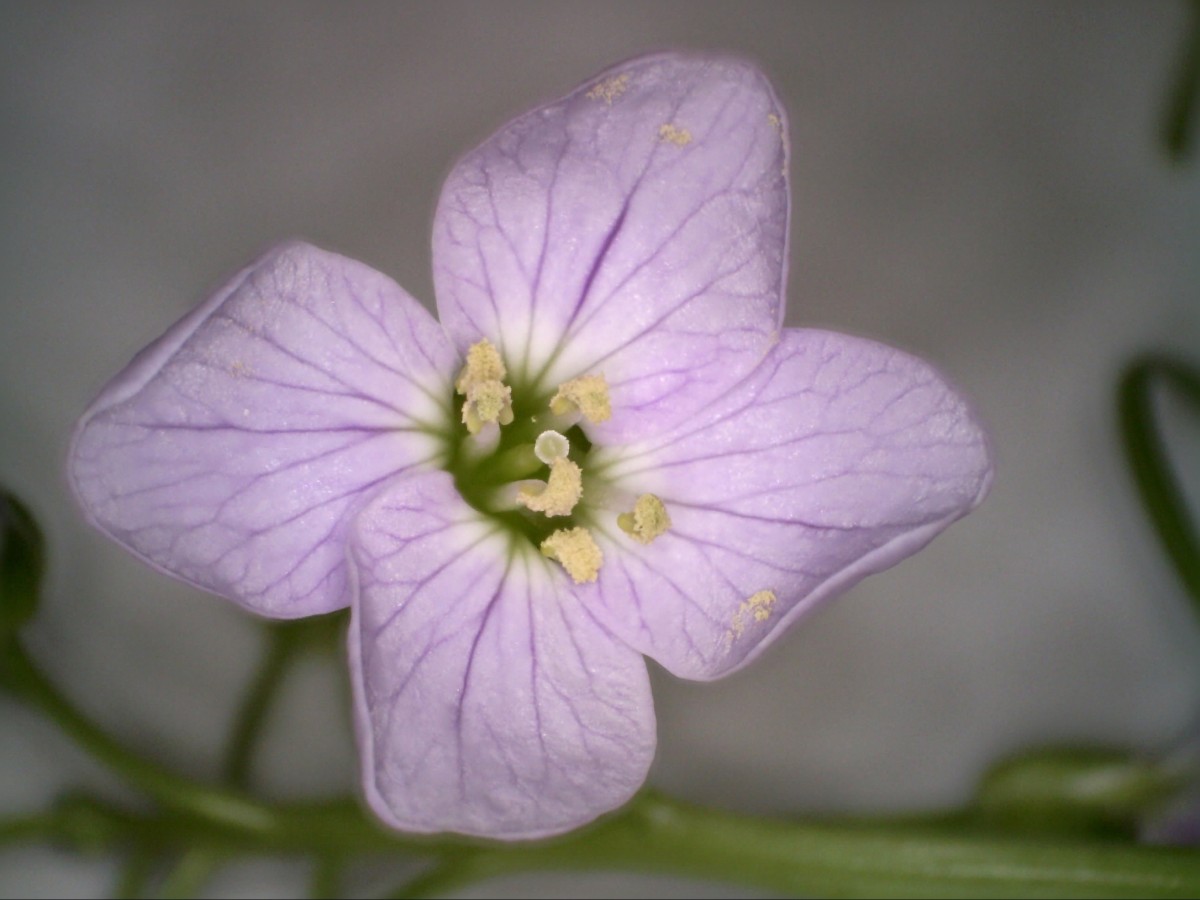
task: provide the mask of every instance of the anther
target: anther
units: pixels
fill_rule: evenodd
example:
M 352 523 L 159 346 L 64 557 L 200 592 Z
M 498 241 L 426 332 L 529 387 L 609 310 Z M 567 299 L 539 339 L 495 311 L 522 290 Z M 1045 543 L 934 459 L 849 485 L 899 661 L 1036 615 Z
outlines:
M 578 411 L 588 422 L 597 423 L 608 420 L 611 416 L 611 406 L 607 383 L 603 374 L 578 377 L 562 384 L 550 402 L 550 409 L 555 415 L 562 416 Z
M 478 434 L 485 424 L 494 422 L 500 425 L 509 425 L 513 420 L 511 401 L 511 389 L 502 382 L 507 372 L 498 351 L 487 339 L 482 339 L 468 349 L 466 363 L 455 383 L 456 392 L 465 396 L 462 412 L 462 421 L 471 434 Z
M 657 496 L 647 493 L 640 496 L 635 503 L 633 511 L 619 514 L 616 521 L 620 528 L 640 543 L 649 544 L 657 537 L 666 532 L 671 526 L 671 521 L 664 504 Z
M 570 529 L 561 529 L 554 532 L 539 545 L 544 555 L 559 562 L 564 568 L 576 584 L 595 582 L 604 558 L 602 552 L 589 531 L 581 526 Z
M 522 489 L 517 496 L 517 501 L 531 510 L 542 513 L 548 517 L 565 516 L 572 512 L 582 496 L 582 472 L 578 465 L 565 457 L 558 457 L 551 462 L 549 478 L 544 488 L 539 490 Z

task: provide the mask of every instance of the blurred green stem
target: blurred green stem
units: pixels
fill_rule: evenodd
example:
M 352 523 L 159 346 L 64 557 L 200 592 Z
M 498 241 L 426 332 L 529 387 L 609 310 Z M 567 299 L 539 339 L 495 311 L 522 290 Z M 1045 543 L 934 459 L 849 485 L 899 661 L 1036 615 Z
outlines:
M 151 848 L 139 845 L 130 851 L 121 868 L 113 895 L 118 900 L 135 900 L 146 895 L 146 886 L 155 867 L 156 855 Z
M 222 769 L 222 780 L 234 788 L 245 789 L 248 784 L 254 752 L 265 728 L 267 713 L 290 665 L 297 657 L 303 645 L 301 629 L 304 622 L 269 623 L 264 629 L 266 646 L 260 666 L 244 697 L 233 724 Z
M 221 855 L 208 849 L 192 848 L 182 853 L 175 865 L 168 873 L 156 895 L 166 900 L 184 900 L 197 896 L 224 859 Z
M 1125 369 L 1118 383 L 1118 418 L 1126 455 L 1142 502 L 1172 565 L 1192 599 L 1194 609 L 1200 616 L 1200 541 L 1166 450 L 1155 412 L 1155 388 L 1160 385 L 1171 387 L 1196 410 L 1200 412 L 1200 372 L 1178 359 L 1163 354 L 1153 354 L 1138 358 Z
M 942 833 L 905 824 L 795 822 L 740 816 L 689 806 L 644 791 L 624 811 L 598 825 L 561 839 L 540 844 L 484 848 L 451 855 L 391 895 L 398 897 L 421 897 L 441 894 L 483 878 L 532 871 L 561 870 L 577 871 L 620 870 L 719 880 L 787 894 L 850 897 L 942 896 L 1187 897 L 1200 893 L 1200 855 L 1185 850 L 1141 847 L 1108 842 L 1027 840 L 979 835 Z
M 18 642 L 14 641 L 4 648 L 0 661 L 1 681 L 21 698 L 49 716 L 76 743 L 134 787 L 141 790 L 169 808 L 190 812 L 215 821 L 245 828 L 268 828 L 271 816 L 260 805 L 238 793 L 202 786 L 144 759 L 121 746 L 70 703 L 30 660 Z
M 39 670 L 17 641 L 0 651 L 0 684 L 53 720 L 78 745 L 136 789 L 184 819 L 183 823 L 206 828 L 215 837 L 235 837 L 260 849 L 299 852 L 351 853 L 408 850 L 427 853 L 435 846 L 430 840 L 392 832 L 365 816 L 356 801 L 349 798 L 320 802 L 273 805 L 257 801 L 240 791 L 197 783 L 147 760 L 119 744 L 79 710 Z M 10 828 L 29 829 L 33 820 L 20 819 Z M 436 843 L 443 848 L 461 843 L 454 839 L 444 839 Z
M 787 893 L 852 896 L 1037 894 L 1048 896 L 1200 896 L 1200 853 L 1083 840 L 1026 840 L 955 829 L 922 828 L 909 822 L 795 822 L 742 816 L 688 806 L 644 791 L 624 809 L 591 827 L 557 839 L 534 843 L 502 844 L 450 837 L 420 838 L 388 831 L 368 818 L 353 801 L 281 805 L 259 803 L 239 793 L 190 782 L 140 758 L 113 741 L 63 698 L 14 643 L 4 659 L 6 682 L 53 719 L 84 748 L 171 811 L 152 819 L 77 800 L 60 812 L 62 832 L 101 848 L 120 839 L 139 845 L 188 847 L 204 854 L 304 853 L 330 857 L 403 850 L 434 856 L 439 863 L 400 894 L 433 894 L 482 877 L 537 870 L 629 870 L 717 880 Z M 35 820 L 21 820 L 9 828 L 37 830 Z
M 1200 0 L 1190 0 L 1189 5 L 1187 31 L 1169 89 L 1161 127 L 1161 141 L 1170 159 L 1177 164 L 1186 160 L 1192 155 L 1195 124 L 1197 94 L 1200 89 Z
M 340 855 L 320 854 L 314 862 L 310 885 L 309 894 L 312 900 L 335 900 L 343 895 L 341 888 L 341 877 L 345 862 Z

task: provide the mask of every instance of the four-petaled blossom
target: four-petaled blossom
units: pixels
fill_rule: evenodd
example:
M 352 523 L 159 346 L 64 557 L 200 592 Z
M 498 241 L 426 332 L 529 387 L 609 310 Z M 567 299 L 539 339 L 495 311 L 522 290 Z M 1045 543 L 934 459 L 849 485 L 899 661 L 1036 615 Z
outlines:
M 434 217 L 433 260 L 440 323 L 391 280 L 359 263 L 300 243 L 275 248 L 253 263 L 146 349 L 102 393 L 80 421 L 69 462 L 74 487 L 93 523 L 154 567 L 269 617 L 300 617 L 351 606 L 349 651 L 366 795 L 378 815 L 397 828 L 519 838 L 562 832 L 622 803 L 642 784 L 655 749 L 655 725 L 644 654 L 682 678 L 714 679 L 740 668 L 815 605 L 915 551 L 981 500 L 991 476 L 987 444 L 966 403 L 920 360 L 864 339 L 782 327 L 789 211 L 785 114 L 761 72 L 741 61 L 667 54 L 631 61 L 507 125 L 452 169 Z

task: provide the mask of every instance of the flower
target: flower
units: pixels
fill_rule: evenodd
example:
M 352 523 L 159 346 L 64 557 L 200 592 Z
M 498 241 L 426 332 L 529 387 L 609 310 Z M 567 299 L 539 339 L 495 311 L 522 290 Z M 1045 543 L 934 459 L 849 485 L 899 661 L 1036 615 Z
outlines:
M 366 798 L 393 827 L 524 839 L 569 830 L 622 803 L 643 783 L 656 743 L 644 654 L 682 678 L 713 679 L 738 670 L 817 604 L 915 551 L 980 501 L 991 478 L 988 446 L 967 404 L 925 363 L 869 340 L 782 326 L 788 226 L 787 133 L 783 110 L 761 72 L 740 60 L 667 54 L 632 60 L 597 77 L 566 97 L 516 119 L 456 164 L 444 187 L 434 220 L 433 259 L 439 322 L 389 278 L 349 259 L 297 242 L 269 250 L 147 348 L 102 391 L 80 421 L 69 458 L 73 486 L 92 522 L 150 565 L 268 617 L 300 617 L 351 606 L 349 649 Z

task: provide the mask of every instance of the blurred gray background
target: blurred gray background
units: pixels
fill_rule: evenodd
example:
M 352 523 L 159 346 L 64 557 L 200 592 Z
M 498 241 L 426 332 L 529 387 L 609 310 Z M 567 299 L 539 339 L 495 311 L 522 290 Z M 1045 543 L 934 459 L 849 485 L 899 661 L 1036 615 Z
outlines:
M 149 572 L 82 524 L 64 483 L 63 459 L 72 422 L 104 381 L 224 276 L 270 242 L 295 235 L 368 262 L 432 304 L 428 244 L 439 183 L 455 158 L 513 115 L 564 92 L 610 63 L 653 48 L 718 48 L 758 60 L 791 114 L 793 205 L 789 321 L 868 335 L 928 357 L 974 398 L 993 433 L 1000 467 L 991 499 L 915 558 L 868 581 L 803 625 L 748 671 L 712 686 L 686 684 L 654 672 L 661 743 L 651 782 L 681 798 L 748 812 L 877 811 L 961 802 L 988 761 L 1024 746 L 1079 741 L 1165 752 L 1192 734 L 1200 698 L 1200 635 L 1137 507 L 1114 435 L 1112 385 L 1123 359 L 1146 347 L 1170 347 L 1200 360 L 1200 165 L 1169 167 L 1155 131 L 1188 16 L 1184 3 L 737 3 L 69 4 L 9 2 L 0 12 L 0 479 L 33 506 L 51 538 L 52 576 L 29 646 L 84 708 L 134 745 L 194 775 L 212 774 L 231 710 L 256 660 L 257 632 L 232 606 Z M 348 790 L 357 779 L 339 681 L 317 660 L 298 671 L 274 725 L 257 782 L 275 796 Z M 113 784 L 44 721 L 0 695 L 0 813 L 38 809 L 67 784 Z M 0 894 L 103 896 L 113 884 L 114 864 L 38 849 L 0 851 Z M 486 883 L 461 896 L 727 895 L 725 886 L 620 876 L 544 876 Z M 285 860 L 231 869 L 210 886 L 216 896 L 286 896 L 303 892 L 307 872 Z M 358 889 L 388 887 L 388 873 L 365 874 Z

